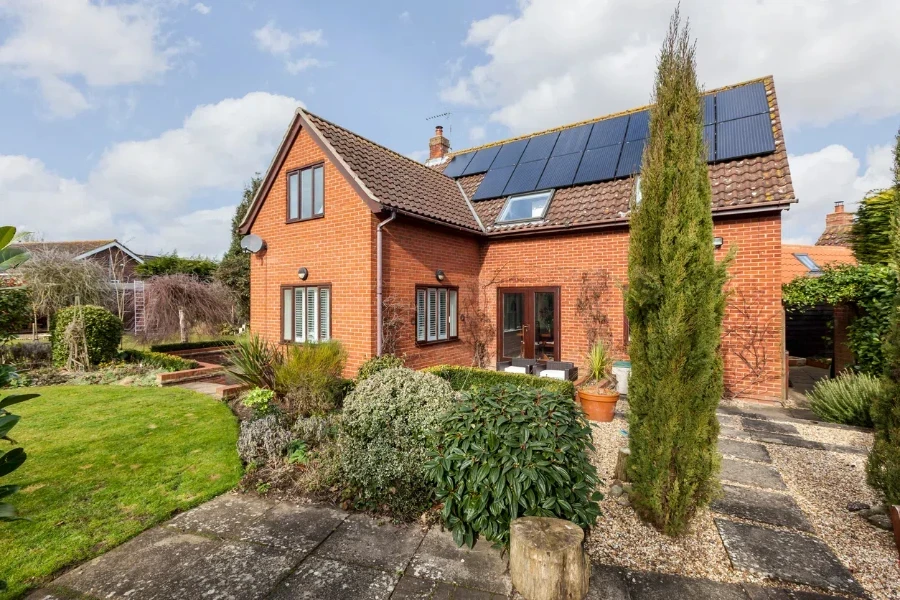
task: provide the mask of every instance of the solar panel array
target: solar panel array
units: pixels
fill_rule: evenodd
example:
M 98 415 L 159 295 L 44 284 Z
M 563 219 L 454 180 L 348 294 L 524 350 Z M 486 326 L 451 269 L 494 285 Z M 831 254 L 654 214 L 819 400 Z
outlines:
M 443 171 L 446 176 L 457 177 L 486 173 L 472 200 L 482 200 L 535 191 L 610 180 L 634 175 L 640 171 L 644 149 L 649 133 L 649 111 L 645 110 L 483 149 L 455 156 Z M 704 139 L 708 147 L 708 162 L 714 162 L 775 152 L 775 147 L 765 87 L 762 83 L 753 83 L 703 96 Z

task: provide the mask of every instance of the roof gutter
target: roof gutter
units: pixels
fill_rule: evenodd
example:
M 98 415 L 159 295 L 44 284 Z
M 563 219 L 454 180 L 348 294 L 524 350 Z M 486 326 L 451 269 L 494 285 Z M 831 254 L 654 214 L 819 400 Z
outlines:
M 392 211 L 390 216 L 386 219 L 378 223 L 376 227 L 377 279 L 377 294 L 376 319 L 377 323 L 376 338 L 376 356 L 382 356 L 383 350 L 383 233 L 382 231 L 384 226 L 396 219 L 397 215 L 397 211 Z

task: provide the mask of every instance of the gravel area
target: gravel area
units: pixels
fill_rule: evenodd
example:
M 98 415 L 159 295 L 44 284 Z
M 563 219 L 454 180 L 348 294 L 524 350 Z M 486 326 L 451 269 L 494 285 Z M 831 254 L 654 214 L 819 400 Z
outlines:
M 871 448 L 873 441 L 873 434 L 870 432 L 865 432 L 847 429 L 843 429 L 831 427 L 823 427 L 811 424 L 794 423 L 793 424 L 797 429 L 801 437 L 812 441 L 864 448 Z
M 777 445 L 767 445 L 774 463 L 781 473 L 795 499 L 812 523 L 818 536 L 826 542 L 872 596 L 878 599 L 900 599 L 900 569 L 897 558 L 897 550 L 890 532 L 876 528 L 863 519 L 846 511 L 848 502 L 859 501 L 874 505 L 876 501 L 874 493 L 865 483 L 865 456 L 824 451 L 809 450 Z M 835 442 L 834 438 L 820 440 Z

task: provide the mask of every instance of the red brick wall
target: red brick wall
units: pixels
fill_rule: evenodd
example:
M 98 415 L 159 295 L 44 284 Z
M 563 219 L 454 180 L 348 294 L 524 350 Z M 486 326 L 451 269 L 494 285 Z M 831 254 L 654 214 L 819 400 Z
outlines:
M 273 341 L 281 341 L 281 285 L 301 284 L 296 271 L 305 266 L 309 272 L 306 284 L 332 284 L 332 337 L 341 341 L 349 354 L 346 375 L 352 375 L 365 358 L 372 355 L 375 349 L 375 226 L 378 220 L 332 163 L 325 159 L 325 154 L 306 131 L 301 131 L 289 153 L 251 229 L 252 233 L 260 236 L 267 243 L 267 250 L 251 258 L 251 330 Z M 324 161 L 324 218 L 286 224 L 286 175 L 287 171 Z

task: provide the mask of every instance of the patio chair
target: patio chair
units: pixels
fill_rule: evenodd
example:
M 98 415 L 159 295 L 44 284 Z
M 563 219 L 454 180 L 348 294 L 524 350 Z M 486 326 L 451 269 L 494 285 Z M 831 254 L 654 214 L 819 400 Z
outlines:
M 514 358 L 507 361 L 498 361 L 496 370 L 505 372 L 525 374 L 533 374 L 533 370 L 536 364 L 537 364 L 535 359 Z
M 575 381 L 578 377 L 578 369 L 572 362 L 556 361 L 547 361 L 543 364 L 536 364 L 533 369 L 533 374 L 540 377 L 551 378 L 562 380 Z

